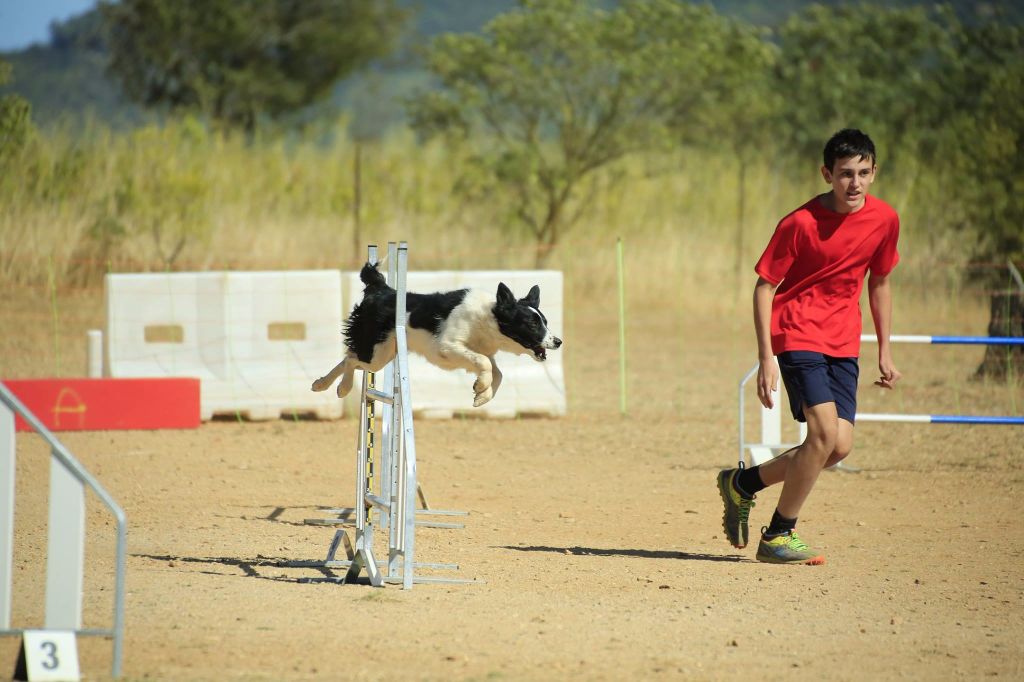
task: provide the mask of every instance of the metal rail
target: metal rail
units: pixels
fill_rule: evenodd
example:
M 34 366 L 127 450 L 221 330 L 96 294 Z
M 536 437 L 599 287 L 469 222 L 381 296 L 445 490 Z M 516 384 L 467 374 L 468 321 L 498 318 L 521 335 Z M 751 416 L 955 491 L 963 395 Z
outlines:
M 75 628 L 76 634 L 86 636 L 104 636 L 113 638 L 113 649 L 111 669 L 111 676 L 118 679 L 121 675 L 123 648 L 127 538 L 127 523 L 125 513 L 112 497 L 72 454 L 4 384 L 0 381 L 0 401 L 21 418 L 50 445 L 53 461 L 58 463 L 82 485 L 91 489 L 114 516 L 117 527 L 115 587 L 114 609 L 112 627 L 108 629 L 89 629 Z M 21 634 L 25 628 L 0 630 L 0 635 Z
M 1024 425 L 1024 416 L 964 415 L 921 415 L 878 413 L 857 413 L 855 418 L 859 422 L 883 422 L 994 425 Z M 981 345 L 1024 346 L 1024 337 L 956 336 L 910 335 L 891 335 L 889 339 L 891 343 L 905 343 L 939 345 Z M 739 461 L 744 462 L 747 448 L 766 448 L 772 451 L 785 450 L 794 447 L 800 443 L 752 443 L 745 440 L 745 386 L 758 370 L 758 365 L 754 365 L 742 378 L 739 384 L 739 414 L 738 425 Z M 762 409 L 762 425 L 767 417 L 775 413 L 775 419 L 779 419 L 776 411 L 780 409 L 777 403 L 774 410 Z M 876 335 L 864 334 L 860 336 L 861 342 L 877 342 Z M 772 429 L 773 433 L 778 433 L 778 429 Z

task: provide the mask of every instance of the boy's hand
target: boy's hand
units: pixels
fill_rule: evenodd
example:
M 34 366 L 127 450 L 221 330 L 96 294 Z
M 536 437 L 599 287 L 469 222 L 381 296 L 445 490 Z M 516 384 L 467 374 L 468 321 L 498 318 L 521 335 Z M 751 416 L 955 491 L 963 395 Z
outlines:
M 893 363 L 891 357 L 884 356 L 879 359 L 879 367 L 880 375 L 879 379 L 874 382 L 874 385 L 888 389 L 894 388 L 895 383 L 901 379 L 902 375 Z
M 769 409 L 773 408 L 772 392 L 777 390 L 779 374 L 774 358 L 760 361 L 757 376 L 757 389 L 758 397 L 763 406 Z

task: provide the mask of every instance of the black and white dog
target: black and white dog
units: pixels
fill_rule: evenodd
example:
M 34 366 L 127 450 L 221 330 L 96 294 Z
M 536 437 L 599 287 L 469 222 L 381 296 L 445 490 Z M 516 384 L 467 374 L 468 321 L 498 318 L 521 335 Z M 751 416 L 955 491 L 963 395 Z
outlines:
M 534 359 L 543 362 L 546 358 L 546 350 L 559 348 L 563 342 L 549 331 L 546 317 L 539 310 L 539 286 L 533 286 L 526 297 L 518 300 L 504 283 L 498 283 L 496 298 L 482 291 L 466 289 L 426 294 L 407 292 L 407 322 L 408 348 L 442 369 L 465 369 L 477 375 L 473 387 L 475 408 L 493 399 L 503 377 L 495 362 L 495 354 L 500 350 L 516 354 L 531 354 Z M 346 357 L 326 375 L 313 382 L 312 391 L 324 391 L 342 376 L 337 392 L 339 398 L 347 395 L 352 388 L 354 369 L 377 372 L 395 357 L 397 349 L 394 333 L 396 294 L 374 264 L 367 263 L 361 270 L 360 279 L 365 284 L 363 299 L 352 311 L 344 326 L 344 339 L 347 350 Z

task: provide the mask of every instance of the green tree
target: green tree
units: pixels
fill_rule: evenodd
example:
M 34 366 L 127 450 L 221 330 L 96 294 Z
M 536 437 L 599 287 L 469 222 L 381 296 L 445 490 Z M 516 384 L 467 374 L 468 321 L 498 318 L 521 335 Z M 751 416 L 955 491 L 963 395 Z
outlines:
M 253 130 L 260 116 L 277 117 L 322 99 L 339 79 L 388 52 L 406 17 L 393 0 L 123 0 L 101 3 L 111 55 L 110 70 L 119 79 L 129 97 L 143 105 L 194 112 L 218 122 Z
M 538 262 L 542 264 L 565 230 L 577 220 L 588 202 L 580 197 L 582 184 L 592 172 L 635 152 L 667 146 L 683 138 L 700 139 L 708 121 L 730 92 L 717 86 L 745 68 L 744 59 L 763 53 L 763 43 L 752 29 L 745 32 L 708 7 L 666 0 L 626 0 L 613 10 L 598 9 L 583 0 L 522 0 L 519 8 L 493 19 L 480 34 L 442 35 L 431 44 L 426 61 L 440 88 L 410 99 L 411 125 L 424 136 L 443 134 L 454 140 L 470 139 L 482 148 L 471 159 L 466 182 L 503 200 L 520 223 L 526 226 L 538 244 Z
M 785 104 L 778 127 L 782 137 L 803 154 L 819 153 L 821 141 L 838 127 L 855 126 L 869 130 L 899 167 L 939 177 L 943 193 L 934 205 L 942 223 L 962 231 L 975 259 L 998 267 L 984 270 L 989 286 L 1008 280 L 1004 267 L 1008 259 L 1020 263 L 1024 255 L 1024 157 L 1019 153 L 1024 136 L 1024 34 L 1020 25 L 992 8 L 978 7 L 974 14 L 962 7 L 891 9 L 864 6 L 827 8 L 815 6 L 787 21 L 779 31 L 781 51 L 777 76 Z M 991 335 L 1024 335 L 1024 295 L 1018 290 L 992 298 Z M 979 373 L 1005 375 L 1008 366 L 1006 349 L 990 350 Z
M 946 97 L 935 141 L 935 167 L 946 173 L 950 204 L 947 216 L 973 246 L 971 255 L 976 261 L 993 266 L 971 270 L 971 274 L 995 290 L 991 295 L 989 334 L 995 336 L 1024 336 L 1024 289 L 1006 269 L 1024 270 L 1024 160 L 1021 150 L 1024 142 L 1024 32 L 1020 24 L 1008 23 L 997 17 L 981 22 L 961 22 L 948 12 L 948 30 L 952 40 L 936 72 L 939 84 Z M 977 375 L 1005 377 L 1024 375 L 1024 349 L 989 347 Z
M 728 151 L 736 161 L 737 177 L 735 248 L 735 273 L 738 278 L 746 277 L 751 269 L 745 253 L 746 233 L 747 175 L 750 165 L 761 159 L 778 155 L 775 125 L 784 104 L 772 77 L 778 61 L 778 49 L 768 38 L 767 31 L 739 22 L 731 25 L 730 30 L 723 35 L 723 50 L 737 60 L 738 67 L 724 70 L 705 87 L 704 95 L 709 105 L 703 108 L 705 116 L 698 126 L 688 126 L 682 121 L 683 138 L 687 143 L 715 151 Z M 692 129 L 697 135 L 685 135 Z
M 1024 172 L 1024 105 L 1024 27 L 995 20 L 972 26 L 950 19 L 951 45 L 935 74 L 945 98 L 934 154 L 946 162 L 956 182 L 948 188 L 959 206 L 956 226 L 968 230 L 976 239 L 976 256 L 987 261 L 1013 259 L 1024 266 Z
M 940 96 L 932 76 L 942 44 L 949 38 L 925 8 L 894 9 L 871 5 L 828 7 L 814 4 L 801 13 L 791 16 L 778 30 L 780 49 L 777 73 L 777 87 L 785 105 L 776 124 L 781 137 L 800 158 L 818 158 L 824 140 L 841 127 L 857 127 L 869 132 L 887 151 L 886 159 L 897 158 L 898 148 L 914 150 L 930 132 L 930 117 Z
M 31 107 L 27 100 L 17 95 L 9 94 L 0 96 L 0 169 L 5 169 L 8 164 L 24 147 L 28 141 L 33 129 L 31 121 Z M 10 64 L 0 60 L 0 85 L 7 83 L 10 79 L 12 70 Z

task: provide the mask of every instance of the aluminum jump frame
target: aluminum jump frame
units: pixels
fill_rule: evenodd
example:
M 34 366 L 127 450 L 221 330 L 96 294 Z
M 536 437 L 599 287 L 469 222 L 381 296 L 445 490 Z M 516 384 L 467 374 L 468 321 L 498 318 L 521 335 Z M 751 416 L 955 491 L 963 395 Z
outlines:
M 436 576 L 415 575 L 419 568 L 458 570 L 457 564 L 415 562 L 415 527 L 463 528 L 462 524 L 415 520 L 417 515 L 466 516 L 466 512 L 442 510 L 416 509 L 417 495 L 426 504 L 418 485 L 412 403 L 410 389 L 406 324 L 406 308 L 408 245 L 404 242 L 388 245 L 388 281 L 397 291 L 395 327 L 396 358 L 383 369 L 380 390 L 376 386 L 374 373 L 362 372 L 362 378 L 356 470 L 356 506 L 349 508 L 325 509 L 326 513 L 338 515 L 331 519 L 305 519 L 308 525 L 355 526 L 355 544 L 350 542 L 344 528 L 336 529 L 324 562 L 289 562 L 290 567 L 347 568 L 346 575 L 303 579 L 303 582 L 353 583 L 364 570 L 372 586 L 379 587 L 387 583 L 397 583 L 410 590 L 414 583 L 472 583 L 477 581 Z M 374 493 L 375 463 L 376 403 L 382 403 L 380 467 L 381 471 L 379 493 Z M 386 530 L 388 554 L 384 571 L 374 552 L 374 540 L 377 528 Z M 377 263 L 377 247 L 371 244 L 368 248 L 368 262 Z M 336 559 L 340 546 L 345 548 L 347 559 Z
M 121 677 L 124 639 L 127 524 L 125 513 L 98 481 L 78 461 L 72 454 L 4 384 L 0 381 L 0 635 L 16 635 L 35 628 L 11 628 L 13 532 L 15 503 L 15 414 L 20 415 L 51 448 L 44 629 L 72 631 L 78 636 L 97 636 L 113 638 L 111 678 Z M 117 525 L 112 626 L 108 628 L 82 628 L 82 595 L 85 549 L 85 487 L 90 487 L 114 517 Z
M 781 443 L 781 407 L 777 398 L 774 410 L 761 407 L 761 442 L 750 442 L 745 439 L 745 386 L 756 373 L 759 366 L 755 365 L 741 380 L 739 388 L 739 461 L 742 465 L 748 454 L 751 466 L 763 463 L 801 443 Z M 923 415 L 876 413 L 856 413 L 857 422 L 889 422 L 1008 425 L 1024 425 L 1024 416 Z M 981 345 L 1024 346 L 1024 337 L 944 336 L 916 335 L 894 335 L 890 337 L 890 343 L 902 343 L 940 345 Z M 842 462 L 832 468 L 848 471 L 859 470 Z M 878 342 L 874 335 L 865 334 L 861 336 L 862 343 Z M 799 423 L 799 438 L 802 443 L 806 436 L 806 424 Z

